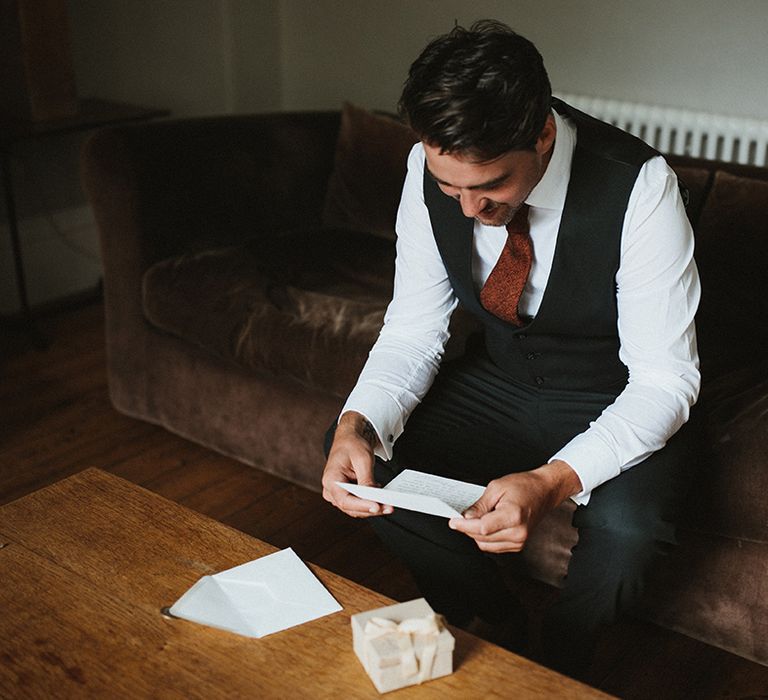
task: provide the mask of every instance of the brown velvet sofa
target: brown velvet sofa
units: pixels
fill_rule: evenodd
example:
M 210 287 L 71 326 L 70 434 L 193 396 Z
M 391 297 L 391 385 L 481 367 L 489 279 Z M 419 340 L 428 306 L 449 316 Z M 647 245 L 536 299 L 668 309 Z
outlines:
M 114 407 L 271 473 L 317 490 L 323 463 L 323 435 L 341 407 L 377 335 L 392 286 L 394 219 L 407 151 L 414 139 L 405 126 L 347 105 L 342 112 L 275 114 L 168 121 L 113 128 L 96 133 L 83 150 L 83 180 L 99 226 L 103 253 L 109 384 Z M 697 322 L 704 384 L 697 409 L 707 428 L 698 478 L 692 488 L 678 552 L 673 557 L 665 584 L 650 597 L 642 615 L 658 623 L 768 665 L 768 333 L 768 169 L 681 158 L 669 159 L 691 192 L 689 215 L 695 227 L 703 298 Z M 565 570 L 574 539 L 567 504 L 543 523 L 525 552 L 531 574 L 555 585 Z M 472 325 L 459 315 L 448 352 L 455 355 Z

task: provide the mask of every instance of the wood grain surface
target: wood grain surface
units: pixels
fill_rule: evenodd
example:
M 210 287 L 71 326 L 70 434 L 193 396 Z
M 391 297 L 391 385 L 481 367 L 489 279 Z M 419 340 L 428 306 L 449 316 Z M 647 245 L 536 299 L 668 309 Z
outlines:
M 350 615 L 391 603 L 390 599 L 319 567 L 309 565 L 345 610 L 261 639 L 252 639 L 162 615 L 160 610 L 173 602 L 202 575 L 213 573 L 276 551 L 272 546 L 98 469 L 88 469 L 0 508 L 0 567 L 3 584 L 0 588 L 0 696 L 7 698 L 49 697 L 328 698 L 370 698 L 379 696 L 352 651 Z M 453 628 L 457 640 L 454 675 L 387 695 L 394 698 L 553 697 L 586 698 L 607 696 Z

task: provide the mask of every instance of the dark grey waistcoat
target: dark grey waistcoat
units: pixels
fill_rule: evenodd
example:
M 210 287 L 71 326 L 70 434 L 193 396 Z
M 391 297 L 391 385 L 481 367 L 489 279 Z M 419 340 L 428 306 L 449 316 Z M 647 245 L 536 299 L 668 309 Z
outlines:
M 464 216 L 458 202 L 442 193 L 425 168 L 424 194 L 437 244 L 455 292 L 465 308 L 478 317 L 484 324 L 486 346 L 491 359 L 514 379 L 543 388 L 620 393 L 627 381 L 627 368 L 618 358 L 619 342 L 617 324 L 616 275 L 620 263 L 621 233 L 627 204 L 640 167 L 657 152 L 636 137 L 595 119 L 555 99 L 553 105 L 557 112 L 570 118 L 576 124 L 577 140 L 563 214 L 558 234 L 552 269 L 539 311 L 528 324 L 518 327 L 497 318 L 482 307 L 473 285 L 471 266 L 474 220 Z

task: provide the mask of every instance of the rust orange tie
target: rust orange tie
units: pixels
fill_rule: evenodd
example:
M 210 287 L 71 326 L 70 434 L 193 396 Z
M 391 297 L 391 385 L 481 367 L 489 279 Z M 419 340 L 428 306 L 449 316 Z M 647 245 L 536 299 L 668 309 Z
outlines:
M 480 292 L 480 299 L 484 308 L 498 317 L 519 326 L 523 325 L 518 313 L 518 303 L 532 266 L 532 244 L 529 232 L 528 215 L 529 207 L 524 203 L 507 226 L 508 238 L 498 260 Z

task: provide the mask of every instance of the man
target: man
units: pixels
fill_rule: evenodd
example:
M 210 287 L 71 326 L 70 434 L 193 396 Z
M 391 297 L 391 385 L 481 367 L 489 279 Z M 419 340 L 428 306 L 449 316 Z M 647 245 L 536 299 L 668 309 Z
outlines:
M 544 661 L 570 675 L 583 676 L 600 629 L 637 602 L 658 559 L 674 544 L 674 514 L 690 477 L 692 433 L 685 424 L 700 388 L 693 316 L 700 298 L 692 236 L 674 174 L 658 154 L 641 141 L 553 99 L 541 56 L 531 43 L 496 21 L 482 21 L 433 40 L 413 64 L 401 98 L 401 111 L 422 141 L 412 149 L 399 212 L 395 289 L 382 332 L 338 421 L 323 478 L 324 497 L 352 517 L 382 516 L 371 520 L 379 536 L 405 560 L 426 598 L 453 623 L 467 626 L 475 619 L 508 631 L 508 640 L 522 624 L 520 610 L 504 586 L 493 554 L 520 551 L 539 519 L 570 497 L 579 505 L 572 520 L 580 532 L 560 597 L 547 614 L 543 628 Z M 386 483 L 405 467 L 488 485 L 482 497 L 460 518 L 449 520 L 395 509 L 351 496 L 335 482 Z M 483 342 L 441 367 L 450 316 L 459 302 L 484 324 Z

